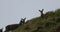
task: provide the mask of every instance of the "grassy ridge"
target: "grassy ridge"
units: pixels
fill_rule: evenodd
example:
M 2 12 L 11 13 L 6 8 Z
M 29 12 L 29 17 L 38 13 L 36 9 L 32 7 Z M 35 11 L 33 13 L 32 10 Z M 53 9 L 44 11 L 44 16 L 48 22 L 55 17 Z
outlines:
M 41 17 L 37 17 L 30 20 L 27 20 L 27 22 L 19 27 L 15 30 L 12 32 L 60 32 L 60 9 L 57 9 L 57 10 L 53 12 L 54 11 L 47 12 L 46 15 L 45 13 L 43 18 Z

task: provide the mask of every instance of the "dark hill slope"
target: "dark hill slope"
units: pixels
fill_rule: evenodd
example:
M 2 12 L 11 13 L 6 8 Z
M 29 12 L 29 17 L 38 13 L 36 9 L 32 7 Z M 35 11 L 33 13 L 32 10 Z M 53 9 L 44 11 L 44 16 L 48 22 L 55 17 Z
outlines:
M 12 32 L 60 32 L 60 9 L 57 9 L 57 10 L 53 12 L 54 11 L 47 12 L 46 15 L 45 13 L 43 18 L 41 17 L 37 17 L 27 21 L 27 22 L 19 27 L 15 30 Z

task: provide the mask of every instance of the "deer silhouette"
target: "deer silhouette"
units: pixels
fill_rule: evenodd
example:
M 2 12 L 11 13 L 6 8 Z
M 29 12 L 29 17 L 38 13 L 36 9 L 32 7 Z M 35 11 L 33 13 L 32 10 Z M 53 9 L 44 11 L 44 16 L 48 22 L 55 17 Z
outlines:
M 7 25 L 6 28 L 5 32 L 7 32 L 11 31 L 11 32 L 16 29 L 21 25 L 25 23 L 26 18 L 23 19 L 23 17 L 20 21 L 20 23 L 18 24 Z
M 39 10 L 40 14 L 41 12 L 41 17 L 43 17 L 43 10 L 45 9 Z
M 25 23 L 26 18 L 22 19 L 24 18 L 21 18 L 20 25 Z

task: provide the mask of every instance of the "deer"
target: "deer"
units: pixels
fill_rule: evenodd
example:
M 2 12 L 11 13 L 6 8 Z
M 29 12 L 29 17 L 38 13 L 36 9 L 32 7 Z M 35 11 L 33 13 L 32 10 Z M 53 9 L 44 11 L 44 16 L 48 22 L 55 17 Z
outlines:
M 24 18 L 21 18 L 20 25 L 25 23 L 26 18 L 22 19 Z
M 22 17 L 19 24 L 14 24 L 8 25 L 4 28 L 6 28 L 5 32 L 7 32 L 11 31 L 11 32 L 16 29 L 20 26 L 25 23 L 26 18 L 23 19 Z
M 41 17 L 43 17 L 43 10 L 45 9 L 39 10 L 40 14 L 41 12 Z

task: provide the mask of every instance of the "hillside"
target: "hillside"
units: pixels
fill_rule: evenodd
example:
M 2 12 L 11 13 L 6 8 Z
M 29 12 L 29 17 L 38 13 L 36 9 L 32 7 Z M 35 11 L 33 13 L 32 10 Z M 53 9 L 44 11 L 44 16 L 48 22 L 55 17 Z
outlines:
M 46 15 L 45 13 L 43 18 L 39 16 L 40 17 L 33 18 L 29 20 L 27 20 L 27 22 L 19 27 L 15 30 L 12 32 L 60 32 L 60 9 L 56 9 L 58 10 L 47 12 Z

